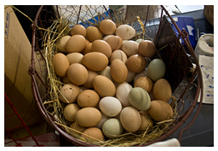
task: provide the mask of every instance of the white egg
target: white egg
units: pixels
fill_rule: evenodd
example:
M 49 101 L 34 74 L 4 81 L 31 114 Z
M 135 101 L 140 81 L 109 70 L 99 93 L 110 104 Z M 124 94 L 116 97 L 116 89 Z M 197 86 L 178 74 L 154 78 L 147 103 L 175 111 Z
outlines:
M 106 116 L 113 117 L 117 116 L 120 112 L 122 108 L 122 106 L 120 102 L 117 98 L 111 96 L 108 96 L 104 97 L 100 100 L 99 105 L 99 107 L 102 113 L 106 115 Z
M 118 26 L 116 30 L 116 35 L 121 37 L 123 40 L 127 40 L 133 38 L 134 37 L 136 33 L 135 29 L 131 26 L 126 24 L 124 24 L 119 26 Z
M 117 87 L 116 94 L 117 99 L 120 101 L 123 106 L 123 107 L 130 106 L 130 104 L 128 100 L 128 96 L 130 91 L 132 88 L 132 87 L 129 83 L 125 82 L 121 84 Z
M 109 119 L 109 117 L 108 117 L 102 113 L 101 112 L 102 116 L 101 120 L 96 126 L 97 128 L 102 129 L 102 127 L 105 121 Z

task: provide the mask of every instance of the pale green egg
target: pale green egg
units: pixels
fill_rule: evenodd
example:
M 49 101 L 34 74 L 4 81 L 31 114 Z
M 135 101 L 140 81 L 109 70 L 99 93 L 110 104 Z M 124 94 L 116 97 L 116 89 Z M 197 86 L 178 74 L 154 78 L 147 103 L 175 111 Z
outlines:
M 156 81 L 161 78 L 164 77 L 166 70 L 165 63 L 160 59 L 154 59 L 149 63 L 148 68 L 148 74 L 149 78 L 150 78 L 154 81 Z
M 151 100 L 149 94 L 148 95 L 147 91 L 140 87 L 135 87 L 134 89 L 133 87 L 129 93 L 128 99 L 130 104 L 135 108 L 142 111 L 148 110 L 150 108 Z
M 102 128 L 102 130 L 105 136 L 109 138 L 113 138 L 117 136 L 122 134 L 123 132 L 123 128 L 119 120 L 115 118 L 111 118 L 111 119 L 106 120 L 103 125 Z

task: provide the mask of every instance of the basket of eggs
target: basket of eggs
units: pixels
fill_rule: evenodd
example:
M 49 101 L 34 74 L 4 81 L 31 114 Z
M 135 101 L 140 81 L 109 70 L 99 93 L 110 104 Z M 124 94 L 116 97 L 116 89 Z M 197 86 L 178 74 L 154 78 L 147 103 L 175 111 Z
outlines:
M 33 31 L 32 42 L 32 55 L 30 68 L 29 72 L 32 78 L 32 88 L 37 105 L 45 120 L 61 135 L 74 145 L 79 146 L 146 146 L 166 139 L 180 127 L 186 120 L 192 112 L 197 102 L 202 102 L 202 95 L 200 92 L 203 88 L 200 68 L 197 60 L 188 38 L 188 34 L 184 29 L 180 30 L 172 18 L 163 6 L 130 6 L 122 7 L 122 14 L 105 5 L 101 6 L 74 5 L 60 6 L 41 6 L 38 11 L 32 26 Z M 192 123 L 198 115 L 197 111 L 192 121 Z M 179 42 L 184 40 L 184 46 Z M 182 131 L 178 139 L 181 139 Z M 173 30 L 172 25 L 177 30 Z

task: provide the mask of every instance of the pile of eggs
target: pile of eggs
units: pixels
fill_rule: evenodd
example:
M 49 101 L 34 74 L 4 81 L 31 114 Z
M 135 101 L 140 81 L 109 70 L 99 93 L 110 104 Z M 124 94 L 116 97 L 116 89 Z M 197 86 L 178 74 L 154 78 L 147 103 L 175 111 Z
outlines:
M 131 39 L 135 36 L 136 32 L 134 28 L 126 24 L 116 27 L 115 23 L 109 19 L 104 19 L 99 23 L 99 27 L 90 26 L 86 28 L 81 25 L 76 25 L 72 27 L 69 35 L 66 35 L 59 39 L 56 44 L 59 51 L 53 56 L 53 67 L 57 76 L 61 77 L 63 85 L 60 89 L 59 100 L 65 104 L 63 112 L 65 119 L 71 123 L 70 127 L 80 132 L 81 137 L 90 139 L 95 141 L 99 140 L 103 140 L 114 138 L 126 132 L 134 132 L 147 129 L 148 125 L 152 127 L 154 121 L 161 121 L 169 119 L 173 117 L 173 111 L 171 107 L 168 103 L 172 92 L 171 87 L 167 80 L 163 78 L 165 74 L 166 70 L 164 62 L 158 58 L 148 61 L 151 58 L 156 54 L 156 47 L 152 41 L 139 39 L 135 41 Z

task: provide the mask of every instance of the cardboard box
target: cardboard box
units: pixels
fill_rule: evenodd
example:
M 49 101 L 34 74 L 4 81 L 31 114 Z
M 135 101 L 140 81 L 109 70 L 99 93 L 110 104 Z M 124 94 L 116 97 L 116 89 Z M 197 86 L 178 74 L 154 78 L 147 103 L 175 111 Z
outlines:
M 5 93 L 10 100 L 17 111 L 27 126 L 41 123 L 45 121 L 42 116 L 37 107 L 33 95 L 31 81 L 31 77 L 28 72 L 29 71 L 29 67 L 31 63 L 31 49 L 32 51 L 31 45 L 24 31 L 11 7 L 5 6 L 4 13 L 4 42 L 5 46 L 4 53 L 5 66 L 4 70 L 5 86 Z M 10 129 L 18 126 L 22 124 L 16 116 L 11 116 L 6 118 L 5 119 L 5 128 Z M 5 101 L 5 115 L 8 115 L 14 113 L 10 106 Z M 43 74 L 40 69 L 39 64 L 36 64 L 36 70 L 41 74 Z M 42 91 L 46 90 L 42 86 Z

